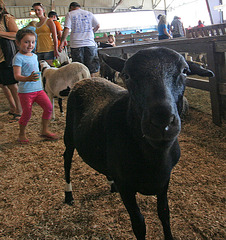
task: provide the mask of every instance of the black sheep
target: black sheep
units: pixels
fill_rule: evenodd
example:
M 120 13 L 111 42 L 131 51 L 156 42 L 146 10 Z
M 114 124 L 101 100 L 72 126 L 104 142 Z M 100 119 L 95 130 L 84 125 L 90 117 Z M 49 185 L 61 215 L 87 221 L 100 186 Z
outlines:
M 119 193 L 130 216 L 134 233 L 137 239 L 144 240 L 146 233 L 145 222 L 137 204 L 135 196 L 137 192 L 146 195 L 157 195 L 157 204 L 158 214 L 163 226 L 165 239 L 173 239 L 170 227 L 167 194 L 171 171 L 180 158 L 180 149 L 177 138 L 181 129 L 181 121 L 179 115 L 182 110 L 186 75 L 188 65 L 183 57 L 175 51 L 165 48 L 151 48 L 138 52 L 126 61 L 122 59 L 112 58 L 106 58 L 107 63 L 121 73 L 128 90 L 100 78 L 85 79 L 76 83 L 68 98 L 66 124 L 64 139 L 66 149 L 64 155 L 64 162 L 66 182 L 65 191 L 65 203 L 73 204 L 72 190 L 70 180 L 70 171 L 73 154 L 75 147 L 84 161 L 96 170 L 114 181 L 114 185 Z

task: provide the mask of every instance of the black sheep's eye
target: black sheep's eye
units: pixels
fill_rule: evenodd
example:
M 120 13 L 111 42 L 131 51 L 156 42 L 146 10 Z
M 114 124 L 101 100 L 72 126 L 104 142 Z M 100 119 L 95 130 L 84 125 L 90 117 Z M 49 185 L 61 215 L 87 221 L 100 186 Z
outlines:
M 129 75 L 125 73 L 122 73 L 121 76 L 123 79 L 128 80 L 129 79 Z
M 188 68 L 185 67 L 182 71 L 183 74 L 187 74 L 188 72 Z

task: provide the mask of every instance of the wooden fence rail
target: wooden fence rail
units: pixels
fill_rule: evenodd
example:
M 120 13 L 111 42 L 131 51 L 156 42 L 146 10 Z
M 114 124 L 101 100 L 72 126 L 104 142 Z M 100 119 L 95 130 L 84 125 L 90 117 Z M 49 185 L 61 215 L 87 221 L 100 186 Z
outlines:
M 158 31 L 151 31 L 153 32 L 137 33 L 131 34 L 119 35 L 115 36 L 117 46 L 130 43 L 134 43 L 144 41 L 150 41 L 158 38 Z M 108 37 L 96 37 L 95 40 L 97 42 L 106 43 L 108 39 L 106 38 Z
M 212 36 L 216 36 L 225 35 L 226 33 L 226 23 L 222 23 L 224 24 L 216 24 L 207 26 L 200 28 L 197 27 L 189 28 L 186 29 L 186 37 L 189 38 L 206 37 Z

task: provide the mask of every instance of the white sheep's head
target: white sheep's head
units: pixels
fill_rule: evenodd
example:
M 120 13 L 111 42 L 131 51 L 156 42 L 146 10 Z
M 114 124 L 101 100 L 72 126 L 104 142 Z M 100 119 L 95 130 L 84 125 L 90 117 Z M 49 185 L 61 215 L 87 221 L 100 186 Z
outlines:
M 40 60 L 39 62 L 42 74 L 44 70 L 52 67 L 44 60 Z

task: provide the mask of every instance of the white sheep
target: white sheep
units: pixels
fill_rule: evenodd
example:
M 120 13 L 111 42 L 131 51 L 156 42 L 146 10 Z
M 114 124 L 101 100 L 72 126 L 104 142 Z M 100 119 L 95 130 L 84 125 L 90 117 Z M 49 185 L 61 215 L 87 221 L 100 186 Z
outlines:
M 90 73 L 88 69 L 84 64 L 77 62 L 75 62 L 71 63 L 59 68 L 51 67 L 46 61 L 42 60 L 40 62 L 44 86 L 45 90 L 51 101 L 53 106 L 53 110 L 52 119 L 55 119 L 54 102 L 54 97 L 62 98 L 62 96 L 67 96 L 69 93 L 70 89 L 72 89 L 75 83 L 76 82 L 84 78 L 90 78 Z M 63 114 L 63 109 L 62 111 L 62 116 Z

